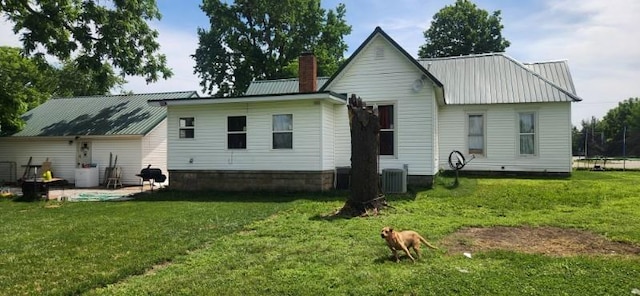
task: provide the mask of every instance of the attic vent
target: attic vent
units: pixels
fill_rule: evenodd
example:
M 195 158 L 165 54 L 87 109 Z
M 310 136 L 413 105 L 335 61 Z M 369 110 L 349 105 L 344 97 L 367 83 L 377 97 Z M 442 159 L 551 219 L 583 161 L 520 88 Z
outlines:
M 385 54 L 384 47 L 380 46 L 379 46 L 375 48 L 375 58 L 378 59 L 383 59 Z
M 405 193 L 407 189 L 407 175 L 406 170 L 400 169 L 382 169 L 382 186 L 385 193 Z

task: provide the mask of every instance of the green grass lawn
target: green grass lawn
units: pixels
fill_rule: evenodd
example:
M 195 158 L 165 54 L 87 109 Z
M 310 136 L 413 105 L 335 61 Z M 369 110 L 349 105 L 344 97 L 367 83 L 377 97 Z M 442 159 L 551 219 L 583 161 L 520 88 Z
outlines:
M 615 256 L 605 255 L 557 257 L 498 250 L 474 254 L 471 259 L 442 248 L 436 251 L 424 250 L 423 255 L 415 264 L 405 258 L 397 264 L 378 233 L 387 224 L 400 229 L 415 229 L 438 247 L 443 238 L 464 226 L 552 226 L 588 230 L 605 236 L 611 240 L 640 244 L 640 172 L 575 172 L 570 179 L 546 179 L 462 178 L 459 188 L 447 189 L 452 179 L 438 179 L 435 189 L 388 197 L 394 207 L 377 216 L 351 219 L 328 219 L 324 216 L 342 207 L 346 193 L 307 195 L 257 195 L 250 197 L 240 194 L 159 192 L 145 200 L 122 202 L 76 203 L 53 204 L 0 201 L 1 220 L 0 229 L 0 294 L 13 295 L 27 294 L 152 295 L 567 295 L 631 295 L 632 289 L 640 289 L 640 255 Z

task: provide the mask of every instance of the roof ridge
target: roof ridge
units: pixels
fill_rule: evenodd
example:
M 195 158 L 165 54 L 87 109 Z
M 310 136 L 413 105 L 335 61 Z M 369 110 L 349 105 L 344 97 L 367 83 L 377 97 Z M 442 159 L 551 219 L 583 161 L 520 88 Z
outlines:
M 497 56 L 502 55 L 502 56 L 506 55 L 505 52 L 489 52 L 491 53 L 470 54 L 466 55 L 452 56 L 444 57 L 424 58 L 419 58 L 416 60 L 421 61 L 426 61 L 441 60 L 454 59 L 473 58 L 487 56 Z
M 559 59 L 557 60 L 540 61 L 534 62 L 524 62 L 521 64 L 528 65 L 542 64 L 555 63 L 568 63 L 568 60 L 566 59 Z
M 299 78 L 295 77 L 294 78 L 290 78 L 272 79 L 266 79 L 254 80 L 250 83 L 268 83 L 282 81 L 292 81 L 299 80 Z M 318 76 L 317 79 L 327 79 L 330 77 L 324 76 Z
M 193 90 L 187 90 L 183 91 L 167 91 L 163 92 L 145 93 L 120 94 L 115 94 L 93 95 L 78 96 L 66 97 L 52 97 L 52 99 L 67 99 L 84 98 L 105 97 L 121 97 L 142 96 L 156 95 L 165 94 L 190 93 L 197 93 L 197 91 Z
M 513 58 L 505 54 L 501 55 L 503 56 L 523 69 L 527 72 L 555 88 L 564 93 L 576 101 L 582 101 L 582 99 L 568 90 L 567 90 L 553 82 L 544 77 L 540 74 L 525 66 L 525 64 L 516 60 Z

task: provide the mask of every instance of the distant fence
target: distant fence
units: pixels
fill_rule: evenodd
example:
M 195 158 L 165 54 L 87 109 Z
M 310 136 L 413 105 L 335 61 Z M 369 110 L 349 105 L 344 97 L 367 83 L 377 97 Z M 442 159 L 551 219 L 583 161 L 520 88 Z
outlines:
M 16 164 L 15 162 L 7 161 L 0 161 L 0 185 L 4 184 L 5 183 L 12 183 L 16 181 L 17 179 L 17 169 Z
M 581 170 L 640 170 L 640 158 L 608 158 L 604 157 L 600 158 L 593 158 L 573 157 L 573 168 Z

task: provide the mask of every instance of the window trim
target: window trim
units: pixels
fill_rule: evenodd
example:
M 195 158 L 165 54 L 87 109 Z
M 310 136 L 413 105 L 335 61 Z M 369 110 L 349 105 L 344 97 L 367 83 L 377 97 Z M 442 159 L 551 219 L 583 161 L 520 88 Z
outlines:
M 383 130 L 381 126 L 380 132 L 387 131 L 391 131 L 393 134 L 393 154 L 380 154 L 380 150 L 378 153 L 379 157 L 384 158 L 398 158 L 398 106 L 397 101 L 378 101 L 376 102 L 371 102 L 372 105 L 376 105 L 378 107 L 378 111 L 381 106 L 393 106 L 393 115 L 392 128 L 388 129 L 384 129 Z
M 247 148 L 247 116 L 245 115 L 235 115 L 231 116 L 227 116 L 227 149 L 230 150 L 246 150 Z M 241 131 L 231 131 L 230 129 L 229 120 L 232 118 L 244 118 L 244 129 Z M 230 147 L 230 143 L 229 138 L 230 135 L 243 135 L 245 136 L 244 141 L 244 147 L 237 148 L 235 147 Z
M 516 156 L 523 158 L 534 158 L 538 157 L 539 153 L 539 127 L 538 112 L 534 110 L 521 110 L 516 112 Z M 534 149 L 533 154 L 525 154 L 521 153 L 520 144 L 521 146 L 521 136 L 527 134 L 533 134 L 533 139 L 534 143 L 533 148 Z M 525 114 L 533 114 L 533 133 L 522 133 L 520 130 L 520 124 L 521 116 Z
M 274 150 L 293 150 L 294 128 L 294 118 L 293 113 L 279 113 L 277 114 L 272 114 L 271 119 L 272 117 L 271 140 L 271 149 Z M 275 146 L 274 137 L 276 133 L 281 134 L 287 133 L 291 134 L 291 140 L 290 147 L 280 148 L 276 148 Z M 291 120 L 291 125 L 289 130 L 280 130 L 276 131 L 274 125 L 274 121 L 277 115 L 278 116 L 288 116 L 286 115 L 290 116 Z
M 487 116 L 485 111 L 470 111 L 466 112 L 465 121 L 465 132 L 466 136 L 465 140 L 466 144 L 466 149 L 468 154 L 472 154 L 477 157 L 486 157 L 487 153 Z M 482 153 L 471 153 L 470 142 L 469 138 L 472 137 L 469 130 L 470 118 L 472 116 L 482 116 L 483 123 L 482 130 Z
M 178 138 L 181 139 L 195 139 L 195 117 L 179 117 L 178 120 Z M 182 131 L 188 131 L 186 130 L 191 130 L 193 135 L 192 137 L 187 137 L 185 133 L 185 137 L 182 136 Z M 191 125 L 188 125 L 188 124 L 187 120 L 191 119 Z M 185 121 L 184 127 L 182 124 L 184 119 L 184 123 Z

